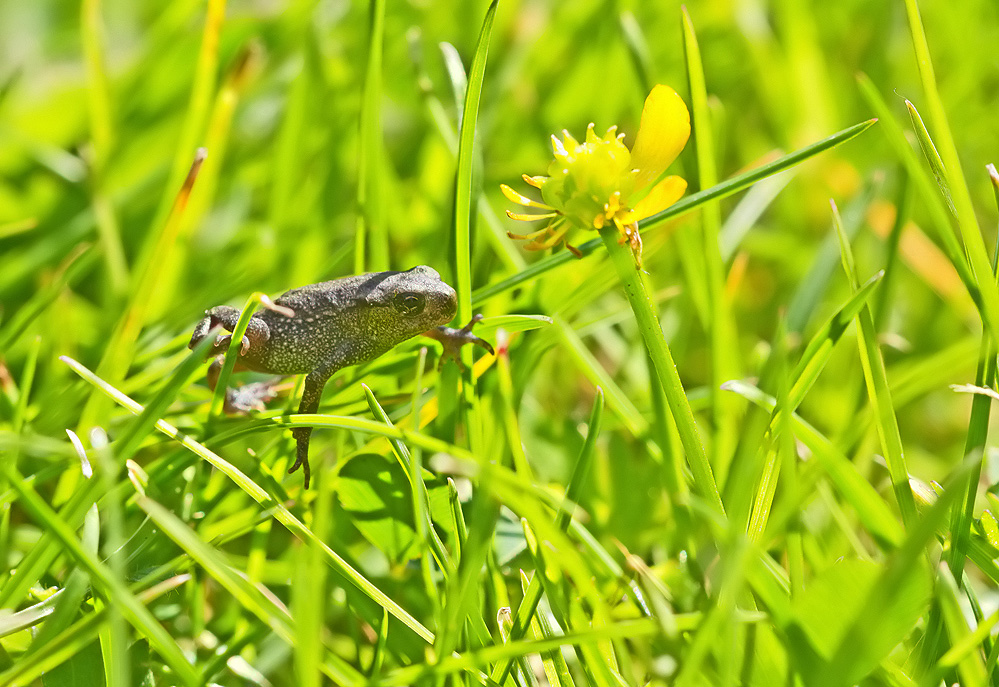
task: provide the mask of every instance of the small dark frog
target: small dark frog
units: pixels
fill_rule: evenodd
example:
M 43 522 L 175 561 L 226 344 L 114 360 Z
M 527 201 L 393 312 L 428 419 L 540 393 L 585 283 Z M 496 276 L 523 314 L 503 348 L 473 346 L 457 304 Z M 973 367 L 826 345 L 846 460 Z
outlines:
M 440 326 L 454 318 L 458 299 L 454 289 L 442 281 L 436 271 L 426 266 L 419 266 L 403 272 L 389 271 L 353 276 L 306 286 L 288 291 L 273 302 L 285 313 L 270 309 L 257 312 L 251 317 L 241 348 L 236 368 L 282 375 L 307 374 L 299 410 L 302 415 L 317 412 L 324 385 L 341 368 L 369 361 L 381 355 L 396 345 L 423 332 L 444 343 L 446 356 L 463 343 L 475 343 L 493 352 L 488 343 L 469 333 L 477 317 L 464 329 L 458 330 Z M 273 383 L 258 383 L 226 391 L 226 409 L 236 412 L 262 408 L 275 394 Z M 216 306 L 195 327 L 189 346 L 193 348 L 218 324 L 230 333 L 235 327 L 241 311 L 231 306 Z M 288 472 L 303 468 L 305 488 L 310 484 L 310 470 L 308 456 L 312 427 L 298 427 L 291 430 L 296 439 L 297 459 Z M 232 335 L 222 335 L 213 345 L 210 355 L 216 356 L 208 372 L 209 385 L 214 391 Z

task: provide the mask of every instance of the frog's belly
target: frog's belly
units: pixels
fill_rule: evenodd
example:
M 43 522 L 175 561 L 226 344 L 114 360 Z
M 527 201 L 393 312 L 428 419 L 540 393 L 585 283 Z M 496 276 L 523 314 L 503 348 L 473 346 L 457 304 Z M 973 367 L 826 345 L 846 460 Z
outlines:
M 303 350 L 298 346 L 294 346 L 290 343 L 277 343 L 272 341 L 268 342 L 267 350 L 256 353 L 251 349 L 241 361 L 246 368 L 260 372 L 283 375 L 306 374 L 322 366 L 335 357 L 332 347 L 325 346 L 309 347 Z

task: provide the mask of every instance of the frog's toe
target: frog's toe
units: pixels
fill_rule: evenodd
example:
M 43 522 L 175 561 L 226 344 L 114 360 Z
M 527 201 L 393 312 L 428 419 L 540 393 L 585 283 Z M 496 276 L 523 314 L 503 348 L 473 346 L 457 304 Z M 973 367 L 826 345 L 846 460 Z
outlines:
M 223 351 L 227 350 L 230 344 L 232 336 L 231 334 L 224 334 L 217 337 L 213 348 L 218 351 Z M 239 356 L 245 356 L 250 349 L 250 341 L 245 335 L 241 340 Z
M 288 474 L 292 474 L 301 467 L 303 472 L 303 485 L 306 490 L 309 486 L 311 473 L 308 455 L 309 447 L 309 439 L 311 432 L 311 428 L 296 428 L 296 430 L 309 430 L 307 431 L 292 431 L 296 438 L 296 460 L 292 466 L 288 469 Z
M 206 316 L 200 320 L 195 327 L 188 345 L 188 349 L 193 349 L 206 337 L 212 326 L 213 322 L 211 316 Z
M 237 413 L 246 414 L 252 411 L 265 411 L 266 404 L 277 395 L 277 388 L 275 382 L 255 382 L 227 391 L 225 405 L 225 411 L 229 413 Z
M 476 314 L 463 328 L 458 329 L 442 326 L 423 334 L 441 342 L 443 346 L 443 353 L 437 369 L 442 369 L 446 360 L 451 359 L 457 363 L 460 370 L 464 372 L 465 368 L 460 359 L 459 355 L 461 347 L 467 344 L 476 345 L 486 350 L 491 354 L 496 355 L 491 344 L 472 333 L 472 327 L 482 319 L 482 314 Z

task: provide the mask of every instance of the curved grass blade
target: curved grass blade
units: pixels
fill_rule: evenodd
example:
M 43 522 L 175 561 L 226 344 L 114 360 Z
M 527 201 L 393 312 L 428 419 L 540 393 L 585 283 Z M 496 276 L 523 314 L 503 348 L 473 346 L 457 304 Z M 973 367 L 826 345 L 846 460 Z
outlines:
M 147 609 L 99 558 L 85 549 L 71 528 L 9 465 L 0 465 L 20 498 L 20 503 L 29 514 L 57 538 L 62 545 L 65 552 L 71 556 L 88 572 L 95 587 L 100 590 L 108 603 L 116 605 L 136 630 L 145 636 L 153 647 L 173 670 L 183 683 L 195 687 L 201 684 L 200 676 L 186 659 L 178 645 Z
M 826 673 L 827 684 L 851 684 L 862 677 L 865 664 L 875 658 L 871 652 L 878 649 L 877 637 L 883 616 L 891 614 L 894 608 L 905 601 L 902 596 L 911 592 L 910 582 L 927 573 L 926 567 L 922 562 L 926 547 L 946 520 L 949 510 L 962 496 L 962 485 L 977 457 L 970 457 L 951 473 L 940 496 L 923 517 L 913 522 L 907 529 L 907 535 L 901 546 L 881 569 L 880 575 L 859 607 L 859 611 L 850 623 L 829 663 Z
M 964 252 L 958 240 L 952 224 L 951 217 L 940 195 L 934 192 L 933 184 L 915 152 L 909 143 L 901 126 L 871 80 L 865 75 L 861 74 L 858 79 L 861 94 L 878 116 L 882 124 L 881 129 L 911 178 L 915 183 L 920 197 L 929 213 L 945 252 L 977 306 L 983 308 L 981 294 Z
M 200 443 L 182 433 L 174 426 L 162 420 L 155 420 L 155 428 L 170 437 L 176 439 L 185 447 L 220 470 L 245 492 L 265 508 L 273 509 L 273 516 L 298 538 L 321 549 L 334 569 L 347 581 L 388 611 L 428 643 L 433 643 L 433 634 L 397 603 L 385 594 L 337 554 L 298 519 L 283 505 L 275 501 L 272 496 L 240 470 Z M 63 360 L 78 374 L 111 398 L 134 413 L 144 413 L 142 406 L 102 380 L 78 363 L 64 356 Z M 364 426 L 370 426 L 374 433 L 388 435 L 388 429 L 378 423 L 350 418 Z M 319 419 L 327 416 L 291 416 Z M 405 432 L 397 431 L 397 436 L 408 436 Z M 440 441 L 433 446 L 447 445 Z M 453 447 L 449 452 L 456 453 Z
M 295 642 L 294 622 L 287 608 L 278 605 L 273 597 L 264 592 L 240 574 L 225 558 L 221 552 L 205 543 L 182 521 L 160 504 L 150 498 L 139 496 L 137 503 L 170 539 L 186 552 L 247 610 L 261 620 L 289 645 L 294 646 Z M 364 684 L 364 677 L 344 661 L 332 653 L 326 659 L 334 659 L 326 664 L 334 667 L 330 677 L 342 685 Z
M 640 230 L 644 233 L 657 228 L 674 218 L 691 211 L 710 201 L 727 197 L 747 188 L 758 181 L 803 162 L 819 154 L 855 138 L 873 125 L 878 120 L 872 119 L 857 124 L 769 163 L 735 176 L 712 187 L 682 198 L 676 203 L 639 223 Z M 494 296 L 516 287 L 576 258 L 565 250 L 533 263 L 526 269 L 501 281 L 477 289 L 472 295 L 472 306 L 478 306 Z M 602 244 L 602 239 L 597 238 L 577 246 L 583 256 L 594 253 Z
M 843 307 L 826 321 L 813 336 L 802 355 L 792 375 L 793 385 L 789 393 L 788 406 L 792 412 L 799 406 L 827 363 L 835 346 L 849 325 L 867 303 L 875 288 L 885 275 L 883 270 L 877 273 L 858 289 Z
M 23 684 L 32 684 L 44 674 L 66 661 L 93 642 L 106 620 L 109 606 L 87 614 L 51 640 L 47 651 L 41 651 L 20 659 L 8 670 L 0 674 L 0 684 L 6 685 Z M 190 574 L 181 574 L 146 589 L 135 589 L 135 595 L 141 603 L 148 605 L 159 597 L 178 588 L 190 580 Z

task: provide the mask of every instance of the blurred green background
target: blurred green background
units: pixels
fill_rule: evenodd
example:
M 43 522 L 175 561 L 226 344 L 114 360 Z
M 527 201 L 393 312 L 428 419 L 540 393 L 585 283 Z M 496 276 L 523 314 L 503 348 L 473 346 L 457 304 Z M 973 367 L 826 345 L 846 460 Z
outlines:
M 141 403 L 149 403 L 186 357 L 189 333 L 206 308 L 354 273 L 427 264 L 455 286 L 454 218 L 457 135 L 464 85 L 486 9 L 485 2 L 389 2 L 372 30 L 379 3 L 179 0 L 169 3 L 0 1 L 0 453 L 57 510 L 80 492 L 79 461 L 64 431 L 73 428 L 89 448 L 92 426 L 126 438 L 134 421 L 57 358 L 68 355 Z M 913 484 L 942 481 L 963 458 L 972 398 L 948 387 L 975 382 L 982 320 L 942 245 L 925 187 L 914 182 L 880 122 L 857 138 L 720 203 L 724 294 L 735 329 L 726 341 L 712 340 L 699 212 L 687 213 L 646 234 L 644 270 L 732 522 L 714 525 L 685 485 L 683 462 L 617 275 L 601 249 L 474 304 L 483 315 L 544 314 L 555 323 L 512 337 L 508 372 L 482 357 L 473 390 L 455 395 L 456 371 L 426 368 L 424 401 L 446 416 L 423 431 L 474 452 L 477 460 L 516 465 L 518 436 L 532 473 L 521 477 L 559 497 L 580 451 L 597 385 L 608 396 L 592 471 L 578 498 L 593 545 L 580 550 L 611 610 L 586 607 L 594 626 L 644 615 L 637 601 L 620 599 L 629 582 L 669 588 L 647 615 L 700 614 L 688 631 L 600 645 L 625 684 L 670 684 L 686 664 L 692 684 L 814 684 L 815 665 L 838 665 L 814 633 L 845 591 L 827 576 L 797 618 L 808 645 L 738 572 L 750 502 L 772 487 L 785 517 L 753 543 L 783 567 L 799 559 L 804 588 L 844 558 L 871 564 L 856 575 L 871 583 L 898 561 L 896 547 L 870 535 L 850 500 L 817 475 L 806 492 L 760 483 L 764 418 L 732 393 L 719 402 L 713 361 L 722 345 L 730 378 L 753 380 L 797 361 L 803 344 L 849 299 L 828 201 L 842 210 L 862 281 L 889 267 L 870 303 Z M 539 259 L 509 239 L 501 182 L 526 192 L 519 175 L 546 173 L 552 133 L 619 126 L 630 146 L 650 86 L 667 83 L 691 105 L 678 2 L 502 2 L 491 33 L 474 149 L 470 273 L 473 290 L 500 283 Z M 877 115 L 856 79 L 866 73 L 927 171 L 904 101 L 927 113 L 904 1 L 711 0 L 687 5 L 700 47 L 719 179 L 725 179 Z M 455 590 L 434 571 L 441 598 L 420 587 L 408 483 L 387 444 L 360 432 L 318 430 L 313 437 L 313 472 L 326 472 L 316 493 L 304 495 L 298 477 L 282 475 L 293 445 L 287 430 L 254 424 L 255 431 L 211 446 L 297 515 L 322 540 L 431 629 L 445 626 Z M 120 460 L 112 462 L 101 513 L 119 511 L 125 557 L 117 571 L 129 584 L 193 572 L 152 608 L 205 680 L 220 684 L 318 684 L 321 658 L 305 658 L 182 554 L 146 516 Z M 151 473 L 146 492 L 294 609 L 312 552 L 216 470 L 146 429 L 134 460 Z M 958 3 L 927 1 L 920 6 L 940 94 L 987 247 L 996 240 L 996 210 L 985 164 L 994 161 L 999 78 L 999 5 L 974 0 Z M 911 572 L 936 591 L 912 593 L 914 611 L 890 607 L 904 630 L 886 631 L 863 678 L 875 685 L 977 675 L 994 685 L 987 636 L 957 674 L 940 656 L 975 627 L 974 602 L 990 613 L 998 601 L 990 574 L 969 569 L 975 602 L 962 590 L 967 627 L 931 567 Z M 799 409 L 898 517 L 852 326 Z M 366 675 L 431 661 L 400 625 L 379 645 L 380 608 L 322 572 L 310 593 L 320 600 L 311 627 L 333 653 Z M 520 602 L 518 569 L 535 570 L 517 519 L 537 512 L 472 506 L 471 492 L 493 505 L 473 478 L 459 480 L 472 541 L 493 541 L 484 574 L 470 573 L 478 600 L 453 603 L 478 610 L 497 643 L 496 609 Z M 321 412 L 371 417 L 360 382 L 368 384 L 396 423 L 412 427 L 410 400 L 420 343 L 413 340 L 373 364 L 340 372 L 328 386 Z M 4 486 L 0 546 L 4 569 L 15 570 L 42 542 L 56 552 L 19 593 L 0 587 L 3 608 L 20 611 L 69 583 L 75 559 L 41 537 L 47 523 L 20 506 L 21 495 Z M 131 658 L 112 653 L 111 621 L 104 618 L 94 642 L 63 659 L 61 671 L 96 665 L 90 677 L 37 677 L 46 684 L 101 684 L 106 671 L 143 684 L 173 684 L 177 678 L 130 628 Z M 198 374 L 185 382 L 160 416 L 200 441 L 246 426 L 246 418 L 207 421 L 209 392 Z M 11 670 L 30 655 L 31 629 L 13 627 L 0 641 L 0 669 Z M 433 515 L 450 550 L 460 536 L 447 521 L 447 484 L 427 475 Z M 171 216 L 171 206 L 199 145 L 209 151 L 184 214 Z M 87 617 L 103 604 L 85 591 L 60 617 L 61 628 Z M 694 138 L 673 169 L 699 191 Z M 568 661 L 576 680 L 606 680 L 583 651 Z M 294 411 L 297 396 L 292 392 L 262 418 Z M 999 476 L 987 450 L 982 490 Z M 211 662 L 215 645 L 228 643 L 233 660 Z M 432 469 L 452 469 L 428 448 L 424 457 Z M 475 682 L 474 674 L 435 675 L 420 678 Z M 621 566 L 615 571 L 598 566 L 598 549 Z M 368 231 L 362 255 L 356 250 L 359 225 Z M 460 401 L 458 431 L 446 410 Z M 470 628 L 457 648 L 476 645 Z

